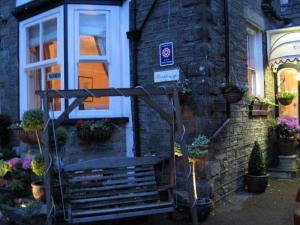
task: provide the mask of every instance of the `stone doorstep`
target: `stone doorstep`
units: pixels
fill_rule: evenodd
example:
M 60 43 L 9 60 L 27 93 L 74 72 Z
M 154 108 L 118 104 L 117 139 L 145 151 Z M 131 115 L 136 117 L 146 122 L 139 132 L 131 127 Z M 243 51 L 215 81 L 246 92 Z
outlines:
M 277 168 L 279 169 L 286 170 L 295 170 L 299 169 L 299 157 L 296 155 L 290 155 L 286 156 L 284 155 L 280 155 L 278 156 L 279 160 L 279 164 Z
M 269 168 L 268 171 L 268 173 L 271 178 L 286 179 L 294 179 L 299 178 L 300 173 L 300 169 L 290 169 L 274 168 Z

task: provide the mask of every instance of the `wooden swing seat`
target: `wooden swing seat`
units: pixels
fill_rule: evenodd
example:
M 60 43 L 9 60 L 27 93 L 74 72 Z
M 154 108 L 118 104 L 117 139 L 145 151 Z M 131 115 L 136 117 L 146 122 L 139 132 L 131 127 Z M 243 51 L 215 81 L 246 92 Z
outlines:
M 174 212 L 175 208 L 171 186 L 158 186 L 158 178 L 155 172 L 155 166 L 163 159 L 155 157 L 119 158 L 116 157 L 112 158 L 103 158 L 78 164 L 69 165 L 65 167 L 65 176 L 66 186 L 65 198 L 68 208 L 68 223 L 85 223 L 97 221 L 110 220 L 149 215 Z

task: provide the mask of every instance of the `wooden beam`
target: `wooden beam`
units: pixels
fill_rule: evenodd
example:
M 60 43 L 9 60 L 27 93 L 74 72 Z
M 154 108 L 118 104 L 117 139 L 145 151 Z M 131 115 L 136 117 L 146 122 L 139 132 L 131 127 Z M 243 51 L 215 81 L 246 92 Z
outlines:
M 50 214 L 52 209 L 52 192 L 51 187 L 52 189 L 51 183 L 51 179 L 50 150 L 49 128 L 47 126 L 47 128 L 43 130 L 43 144 L 44 148 L 43 152 L 45 163 L 45 170 L 46 172 L 44 176 L 44 184 L 46 197 L 47 211 L 47 219 L 46 223 L 47 225 L 51 225 L 53 224 L 52 217 Z M 44 95 L 42 99 L 43 107 L 43 116 L 44 126 L 48 125 L 49 127 L 49 116 L 48 99 L 46 95 Z
M 92 97 L 115 96 L 146 96 L 150 94 L 151 95 L 169 95 L 173 94 L 174 89 L 170 86 L 166 86 L 165 88 L 161 87 L 139 88 L 119 88 L 97 89 L 91 89 L 87 90 L 83 89 L 69 90 L 54 90 L 40 91 L 36 91 L 35 93 L 40 96 L 47 95 L 49 99 L 50 98 L 63 98 L 67 99 L 71 98 Z
M 186 188 L 189 196 L 189 204 L 191 216 L 193 224 L 194 225 L 198 225 L 198 218 L 197 213 L 196 206 L 194 203 L 196 199 L 195 198 L 194 188 L 193 181 L 189 159 L 188 155 L 186 141 L 186 137 L 185 139 L 183 135 L 183 139 L 182 139 L 180 144 L 181 150 L 183 154 L 184 169 L 184 173 L 187 180 L 186 184 Z M 183 121 L 180 104 L 179 101 L 178 92 L 174 90 L 173 96 L 174 104 L 176 115 L 177 128 L 180 136 L 184 134 L 184 132 L 185 132 L 183 128 L 184 126 Z M 173 88 L 176 89 L 176 87 Z
M 168 122 L 168 124 L 171 124 L 172 122 L 172 116 L 163 110 L 161 106 L 160 106 L 155 102 L 148 96 L 140 96 L 140 98 L 144 101 L 152 108 L 159 113 L 162 118 Z
M 83 101 L 87 98 L 83 97 L 82 98 L 78 98 L 69 105 L 65 110 L 55 121 L 55 128 L 57 128 L 63 121 L 67 119 L 69 114 Z

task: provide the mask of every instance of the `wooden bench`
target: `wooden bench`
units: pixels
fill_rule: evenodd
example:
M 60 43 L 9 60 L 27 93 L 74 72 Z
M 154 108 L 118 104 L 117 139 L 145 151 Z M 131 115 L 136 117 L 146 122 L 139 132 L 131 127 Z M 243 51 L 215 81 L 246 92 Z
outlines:
M 161 159 L 154 157 L 139 157 L 137 158 L 102 158 L 98 160 L 88 161 L 79 165 L 68 165 L 65 169 L 65 177 L 66 185 L 65 200 L 68 206 L 68 221 L 71 223 L 83 223 L 132 217 L 173 212 L 175 209 L 172 191 L 172 187 L 166 186 L 162 187 L 158 185 L 158 178 L 155 172 L 155 166 Z M 165 195 L 162 194 L 164 191 Z

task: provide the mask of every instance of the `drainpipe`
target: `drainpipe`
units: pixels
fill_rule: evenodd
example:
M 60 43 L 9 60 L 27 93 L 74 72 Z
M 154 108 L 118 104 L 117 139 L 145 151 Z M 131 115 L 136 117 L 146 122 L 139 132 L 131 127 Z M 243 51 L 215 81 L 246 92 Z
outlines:
M 228 0 L 224 0 L 224 15 L 225 33 L 225 73 L 226 83 L 229 83 L 230 81 L 230 42 L 230 38 L 229 21 Z M 228 120 L 231 116 L 231 110 L 230 103 L 227 102 L 226 105 L 226 116 Z

